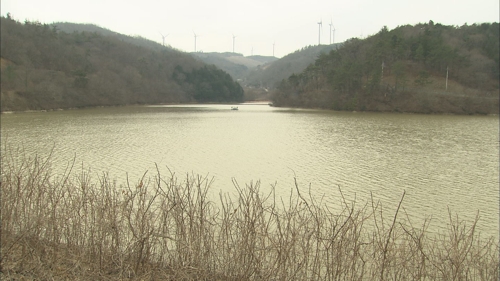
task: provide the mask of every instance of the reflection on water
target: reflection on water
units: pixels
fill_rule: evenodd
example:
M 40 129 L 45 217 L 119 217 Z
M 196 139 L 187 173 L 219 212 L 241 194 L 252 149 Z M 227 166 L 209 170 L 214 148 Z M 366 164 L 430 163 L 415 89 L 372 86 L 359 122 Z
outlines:
M 263 191 L 270 190 L 275 183 L 278 195 L 286 197 L 294 186 L 294 177 L 305 191 L 309 189 L 317 197 L 323 196 L 324 202 L 333 206 L 340 202 L 339 186 L 347 199 L 357 198 L 361 203 L 370 199 L 370 193 L 389 210 L 395 210 L 403 191 L 407 191 L 403 205 L 412 218 L 421 219 L 432 216 L 434 225 L 438 227 L 447 223 L 447 207 L 459 214 L 462 219 L 471 220 L 479 209 L 482 230 L 492 235 L 498 235 L 499 200 L 499 150 L 498 117 L 486 116 L 445 116 L 368 113 L 353 113 L 275 108 L 264 105 L 244 104 L 236 112 L 228 105 L 138 106 L 130 107 L 104 108 L 50 112 L 3 114 L 1 118 L 2 142 L 13 146 L 22 145 L 27 153 L 48 154 L 52 148 L 56 169 L 64 167 L 75 158 L 78 166 L 90 167 L 96 175 L 105 171 L 120 182 L 125 182 L 127 174 L 133 183 L 148 170 L 151 176 L 156 173 L 155 162 L 163 173 L 175 172 L 181 179 L 187 172 L 214 177 L 213 192 L 233 192 L 231 179 L 235 178 L 241 185 L 260 180 Z

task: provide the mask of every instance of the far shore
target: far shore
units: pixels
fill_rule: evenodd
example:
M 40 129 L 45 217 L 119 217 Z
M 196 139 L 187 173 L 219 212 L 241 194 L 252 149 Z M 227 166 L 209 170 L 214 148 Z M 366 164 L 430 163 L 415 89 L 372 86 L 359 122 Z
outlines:
M 68 108 L 42 109 L 38 110 L 30 110 L 10 111 L 12 110 L 4 111 L 0 111 L 0 114 L 30 113 L 52 112 L 55 111 L 78 110 L 82 109 L 103 108 L 125 107 L 128 106 L 155 106 L 178 105 L 191 105 L 195 104 L 200 105 L 213 105 L 217 104 L 226 105 L 267 105 L 275 107 L 282 107 L 274 105 L 272 101 L 266 100 L 247 101 L 240 103 L 174 103 L 150 104 L 136 104 L 116 105 L 112 105 L 106 106 L 104 105 L 96 106 L 74 107 Z M 361 113 L 365 112 L 378 113 L 385 113 L 408 114 L 438 115 L 446 115 L 469 116 L 500 116 L 496 113 L 478 114 L 480 113 L 470 114 L 459 114 L 450 112 L 440 113 L 436 113 L 432 112 L 428 113 L 420 112 L 389 111 L 370 111 L 366 110 L 364 111 L 337 111 L 340 112 L 346 112 Z M 297 107 L 290 107 L 288 108 L 307 109 L 318 109 L 320 108 Z M 336 111 L 331 109 L 323 109 L 321 110 Z

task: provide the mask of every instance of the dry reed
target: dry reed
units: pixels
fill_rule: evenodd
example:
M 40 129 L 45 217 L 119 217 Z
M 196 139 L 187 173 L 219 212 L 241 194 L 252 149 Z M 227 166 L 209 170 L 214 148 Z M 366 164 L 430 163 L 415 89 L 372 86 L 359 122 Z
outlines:
M 95 179 L 83 168 L 75 169 L 71 163 L 63 175 L 57 175 L 50 170 L 51 158 L 27 157 L 16 151 L 2 154 L 1 197 L 1 280 L 314 280 L 499 280 L 498 242 L 493 239 L 483 239 L 475 228 L 477 220 L 467 223 L 450 214 L 448 232 L 435 235 L 428 232 L 429 220 L 419 227 L 412 226 L 407 214 L 399 210 L 405 194 L 392 210 L 385 210 L 372 198 L 371 204 L 360 206 L 343 198 L 341 211 L 333 211 L 296 185 L 287 199 L 277 198 L 274 191 L 263 194 L 258 183 L 241 187 L 234 181 L 237 197 L 220 193 L 218 202 L 209 200 L 210 178 L 190 175 L 180 181 L 174 174 L 164 177 L 157 171 L 153 177 L 146 174 L 135 183 L 121 186 L 104 174 Z

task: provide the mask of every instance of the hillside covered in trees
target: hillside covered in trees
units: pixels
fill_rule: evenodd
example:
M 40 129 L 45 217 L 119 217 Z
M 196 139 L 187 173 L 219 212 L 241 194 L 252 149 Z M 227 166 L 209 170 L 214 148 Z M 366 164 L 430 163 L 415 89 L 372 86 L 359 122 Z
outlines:
M 109 30 L 108 34 L 94 31 L 82 31 L 66 32 L 59 30 L 57 26 L 27 21 L 21 23 L 7 16 L 1 18 L 1 111 L 32 110 L 134 104 L 147 104 L 193 102 L 239 102 L 243 100 L 243 88 L 226 73 L 212 66 L 208 66 L 190 55 L 143 39 L 116 34 Z
M 259 66 L 264 64 L 273 62 L 279 59 L 271 56 L 246 56 L 246 57 L 241 54 L 228 52 L 224 53 L 218 53 L 214 52 L 210 53 L 198 52 L 193 52 L 192 55 L 197 58 L 209 65 L 214 65 L 228 73 L 234 79 L 241 81 L 247 76 L 249 72 Z
M 465 25 L 459 27 L 430 23 L 401 26 L 389 31 L 385 26 L 376 34 L 363 40 L 354 38 L 347 41 L 339 48 L 320 55 L 316 61 L 299 74 L 294 74 L 283 80 L 273 95 L 273 104 L 277 106 L 312 107 L 339 110 L 366 111 L 390 111 L 430 113 L 483 114 L 499 114 L 499 23 L 489 23 Z
M 327 45 L 308 46 L 287 55 L 280 59 L 279 60 L 264 64 L 253 69 L 244 77 L 243 81 L 246 86 L 256 88 L 263 87 L 269 89 L 273 89 L 284 79 L 286 79 L 293 74 L 297 74 L 302 72 L 312 63 L 317 59 L 320 54 L 324 53 L 328 53 L 332 50 L 341 46 L 340 42 L 335 44 Z

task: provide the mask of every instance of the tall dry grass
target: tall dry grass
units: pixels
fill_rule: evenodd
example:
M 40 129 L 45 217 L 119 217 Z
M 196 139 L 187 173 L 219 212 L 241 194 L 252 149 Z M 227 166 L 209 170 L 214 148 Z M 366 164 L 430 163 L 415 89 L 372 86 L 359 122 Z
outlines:
M 64 174 L 58 176 L 50 170 L 51 158 L 20 157 L 21 152 L 15 151 L 2 154 L 1 197 L 1 280 L 298 280 L 499 280 L 498 242 L 491 238 L 483 238 L 475 229 L 477 221 L 465 222 L 450 213 L 448 232 L 437 235 L 428 232 L 429 221 L 415 227 L 401 208 L 404 203 L 404 196 L 390 208 L 384 210 L 373 198 L 370 204 L 357 206 L 355 201 L 342 200 L 341 211 L 334 211 L 296 184 L 289 198 L 277 198 L 274 192 L 262 193 L 258 183 L 241 187 L 234 181 L 237 197 L 221 193 L 218 200 L 209 200 L 210 178 L 191 175 L 180 179 L 172 174 L 164 176 L 158 172 L 121 186 L 104 174 L 95 179 L 88 170 L 70 165 Z

